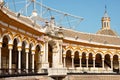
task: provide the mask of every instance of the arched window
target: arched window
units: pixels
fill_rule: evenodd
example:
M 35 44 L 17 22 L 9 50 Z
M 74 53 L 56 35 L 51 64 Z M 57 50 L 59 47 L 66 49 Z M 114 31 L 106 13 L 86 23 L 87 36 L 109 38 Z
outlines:
M 104 27 L 106 27 L 106 22 L 104 22 Z

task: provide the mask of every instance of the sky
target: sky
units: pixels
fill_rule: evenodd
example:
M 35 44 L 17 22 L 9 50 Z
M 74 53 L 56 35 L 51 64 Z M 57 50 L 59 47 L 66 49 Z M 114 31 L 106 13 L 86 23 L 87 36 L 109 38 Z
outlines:
M 82 17 L 85 19 L 79 24 L 80 25 L 76 27 L 77 32 L 78 31 L 90 33 L 96 33 L 101 27 L 101 19 L 104 14 L 105 10 L 105 5 L 107 6 L 107 10 L 108 14 L 111 19 L 111 28 L 117 32 L 119 35 L 120 33 L 120 0 L 42 0 L 42 2 L 44 4 L 52 8 L 65 12 L 78 16 Z M 22 1 L 20 0 L 12 0 L 13 1 Z M 7 2 L 11 0 L 9 0 L 6 0 Z M 41 1 L 41 0 L 37 0 L 37 1 Z M 22 7 L 21 5 L 20 7 Z

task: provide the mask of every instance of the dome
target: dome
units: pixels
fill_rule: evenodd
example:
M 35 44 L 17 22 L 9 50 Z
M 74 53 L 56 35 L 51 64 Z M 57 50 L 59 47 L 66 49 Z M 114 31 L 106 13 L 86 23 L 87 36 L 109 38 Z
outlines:
M 114 31 L 110 29 L 102 29 L 98 31 L 97 34 L 109 35 L 113 36 L 117 36 L 117 33 Z

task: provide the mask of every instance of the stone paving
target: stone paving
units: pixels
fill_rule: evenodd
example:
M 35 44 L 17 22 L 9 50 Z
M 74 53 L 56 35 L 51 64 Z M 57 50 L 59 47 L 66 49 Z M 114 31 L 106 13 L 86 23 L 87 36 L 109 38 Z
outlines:
M 62 80 L 120 80 L 120 75 L 69 75 L 67 76 Z M 4 78 L 0 78 L 0 80 L 55 80 L 47 76 L 23 76 L 21 77 L 12 77 Z M 58 78 L 58 80 L 59 80 L 59 79 Z

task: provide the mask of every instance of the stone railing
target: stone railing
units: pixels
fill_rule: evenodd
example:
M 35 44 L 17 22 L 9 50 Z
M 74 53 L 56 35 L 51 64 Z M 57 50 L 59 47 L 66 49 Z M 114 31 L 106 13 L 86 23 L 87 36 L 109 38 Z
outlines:
M 81 68 L 77 67 L 79 68 L 69 68 L 67 69 L 67 73 L 113 73 L 113 70 L 109 68 L 110 69 L 104 69 L 106 68 L 102 69 L 104 68 L 87 68 L 85 67 Z
M 66 76 L 67 74 L 67 69 L 65 68 L 49 68 L 48 71 L 48 76 Z

